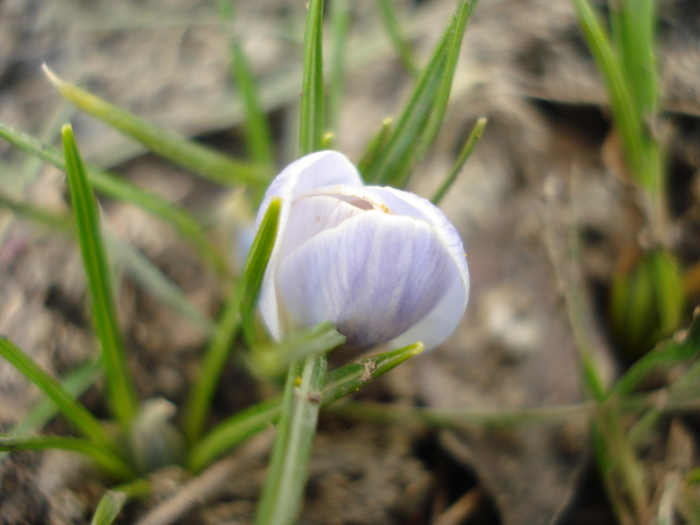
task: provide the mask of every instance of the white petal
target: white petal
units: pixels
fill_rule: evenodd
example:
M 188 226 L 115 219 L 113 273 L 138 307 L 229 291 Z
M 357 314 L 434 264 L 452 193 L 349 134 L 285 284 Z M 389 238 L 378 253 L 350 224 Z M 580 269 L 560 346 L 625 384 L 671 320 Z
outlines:
M 295 200 L 292 204 L 288 220 L 288 226 L 285 231 L 278 257 L 278 263 L 295 250 L 304 245 L 307 241 L 320 232 L 337 226 L 352 216 L 366 212 L 363 209 L 332 196 L 312 194 Z
M 258 302 L 261 315 L 273 337 L 280 339 L 282 335 L 274 286 L 277 258 L 293 200 L 320 187 L 344 184 L 362 186 L 362 180 L 354 165 L 343 154 L 333 151 L 321 151 L 302 157 L 285 168 L 272 182 L 259 209 L 256 223 L 258 227 L 268 207 L 270 201 L 274 196 L 282 199 L 277 238 L 262 285 Z
M 334 322 L 352 345 L 365 347 L 385 342 L 401 334 L 432 311 L 449 289 L 460 284 L 460 275 L 450 256 L 429 224 L 417 219 L 392 215 L 379 211 L 365 211 L 346 220 L 338 226 L 319 233 L 290 255 L 280 262 L 276 282 L 286 324 L 292 326 L 310 326 L 326 319 Z

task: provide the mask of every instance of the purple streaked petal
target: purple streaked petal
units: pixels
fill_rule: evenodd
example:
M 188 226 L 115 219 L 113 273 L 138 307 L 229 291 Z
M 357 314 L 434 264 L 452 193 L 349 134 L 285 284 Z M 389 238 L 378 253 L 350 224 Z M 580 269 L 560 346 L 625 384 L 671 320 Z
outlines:
M 302 157 L 285 168 L 272 182 L 258 211 L 256 226 L 260 224 L 272 198 L 277 197 L 282 199 L 277 237 L 261 288 L 258 303 L 261 314 L 272 336 L 279 340 L 282 335 L 279 318 L 277 299 L 274 287 L 277 260 L 281 243 L 287 224 L 292 203 L 297 197 L 311 192 L 320 187 L 332 185 L 362 185 L 362 180 L 355 166 L 343 155 L 334 151 L 321 151 Z
M 285 308 L 283 315 L 287 329 L 299 326 L 310 326 L 324 320 L 333 321 L 348 339 L 348 343 L 355 346 L 367 346 L 382 343 L 400 335 L 433 311 L 448 290 L 461 285 L 459 271 L 431 226 L 423 221 L 372 210 L 355 215 L 334 228 L 323 231 L 307 241 L 305 245 L 280 261 L 276 281 L 278 295 Z

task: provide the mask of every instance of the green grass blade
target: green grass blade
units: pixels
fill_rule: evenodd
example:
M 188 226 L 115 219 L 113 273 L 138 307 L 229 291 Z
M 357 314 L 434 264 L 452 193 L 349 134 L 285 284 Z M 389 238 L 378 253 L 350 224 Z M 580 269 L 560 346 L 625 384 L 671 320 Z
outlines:
M 5 451 L 58 449 L 80 453 L 91 458 L 103 469 L 112 476 L 119 479 L 128 479 L 134 477 L 134 472 L 124 461 L 111 451 L 86 439 L 70 437 L 48 436 L 0 436 L 0 450 Z
M 446 61 L 441 80 L 441 84 L 436 94 L 431 113 L 425 129 L 421 136 L 416 155 L 418 158 L 422 158 L 432 145 L 441 128 L 449 101 L 453 81 L 464 33 L 469 20 L 478 0 L 462 0 L 459 4 L 453 19 L 446 51 Z M 406 185 L 410 172 L 406 172 L 400 182 L 401 188 Z
M 693 358 L 700 353 L 700 317 L 696 314 L 690 326 L 687 331 L 658 344 L 656 348 L 642 357 L 632 365 L 612 387 L 611 393 L 621 397 L 628 395 L 652 373 L 662 367 L 669 367 Z
M 321 402 L 321 389 L 323 385 L 327 366 L 326 354 L 320 354 L 293 361 L 289 369 L 282 406 L 282 413 L 262 494 L 259 501 L 255 523 L 259 525 L 286 525 L 295 523 L 299 510 L 305 487 L 309 460 Z
M 438 206 L 441 201 L 452 186 L 456 180 L 463 167 L 471 155 L 474 148 L 482 135 L 487 122 L 486 118 L 482 117 L 477 122 L 471 132 L 453 167 L 448 175 L 431 199 L 432 203 Z
M 150 494 L 152 490 L 150 482 L 142 479 L 138 479 L 133 482 L 113 489 L 106 492 L 100 500 L 91 521 L 91 525 L 110 525 L 116 520 L 124 506 L 130 498 L 144 496 Z
M 262 108 L 258 95 L 258 91 L 250 65 L 239 43 L 232 41 L 231 46 L 234 79 L 246 113 L 245 124 L 245 135 L 249 153 L 255 162 L 261 165 L 270 167 L 270 173 L 275 163 L 275 159 L 272 135 L 268 119 Z
M 280 343 L 263 347 L 258 347 L 251 349 L 250 358 L 254 369 L 266 377 L 272 377 L 284 371 L 292 360 L 304 358 L 312 354 L 328 352 L 344 343 L 347 338 L 337 332 L 334 325 L 329 322 L 322 322 L 312 328 L 291 334 Z
M 365 358 L 357 363 L 352 363 L 339 368 L 329 373 L 326 378 L 323 390 L 323 403 L 327 404 L 357 391 L 374 379 L 384 374 L 410 358 L 421 353 L 425 346 L 421 343 L 416 343 L 411 345 Z
M 206 350 L 202 364 L 195 383 L 188 399 L 183 418 L 183 433 L 187 441 L 191 445 L 197 442 L 204 427 L 216 386 L 223 368 L 241 324 L 240 310 L 243 297 L 244 281 L 240 281 L 230 294 L 219 321 L 217 329 Z
M 345 54 L 348 30 L 351 12 L 348 0 L 331 0 L 331 22 L 333 43 L 332 48 L 331 68 L 328 83 L 328 100 L 326 116 L 327 129 L 334 131 L 337 129 L 345 78 Z
M 424 69 L 415 88 L 382 152 L 373 163 L 369 165 L 363 173 L 368 183 L 394 184 L 403 179 L 415 161 L 415 155 L 420 138 L 429 119 L 436 95 L 440 89 L 442 76 L 445 70 L 447 55 L 447 48 L 449 44 L 454 22 L 454 18 L 436 45 L 430 60 Z
M 88 280 L 88 286 L 92 302 L 92 311 L 96 331 L 101 345 L 111 407 L 124 429 L 129 427 L 137 411 L 137 400 L 136 391 L 129 374 L 116 315 L 116 310 L 113 298 L 109 269 L 100 231 L 97 203 L 91 187 L 70 126 L 66 125 L 62 129 L 66 167 L 73 209 L 83 261 Z
M 60 412 L 59 407 L 49 398 L 42 400 L 27 413 L 22 419 L 9 430 L 8 434 L 13 435 L 31 435 L 41 428 Z M 101 373 L 102 368 L 99 360 L 82 366 L 70 373 L 60 381 L 60 385 L 67 391 L 70 396 L 77 398 L 85 392 L 89 387 L 93 385 L 97 378 Z M 0 452 L 0 462 L 5 456 L 7 452 Z
M 280 198 L 275 198 L 270 201 L 269 206 L 261 222 L 251 248 L 246 264 L 243 280 L 243 296 L 241 306 L 241 317 L 244 331 L 249 342 L 255 341 L 255 310 L 258 296 L 262 282 L 276 239 L 281 203 Z
M 85 91 L 58 78 L 45 64 L 43 69 L 50 81 L 63 97 L 71 102 L 85 112 L 138 141 L 155 153 L 208 179 L 223 184 L 247 184 L 253 186 L 265 186 L 269 181 L 269 172 L 263 167 L 237 160 L 200 144 L 187 140 L 152 124 L 108 103 Z
M 417 78 L 420 73 L 413 51 L 409 43 L 400 30 L 396 14 L 389 0 L 377 0 L 377 2 L 385 28 L 398 54 L 403 65 L 412 76 Z
M 236 446 L 253 435 L 276 423 L 281 413 L 281 399 L 274 398 L 255 405 L 229 418 L 218 425 L 193 448 L 188 461 L 188 467 L 191 471 L 198 472 L 207 466 L 219 456 Z M 421 342 L 403 348 L 368 357 L 359 362 L 346 365 L 331 372 L 326 376 L 321 394 L 322 404 L 327 404 L 356 391 L 422 351 L 423 347 Z
M 82 366 L 68 374 L 60 381 L 62 387 L 71 397 L 76 398 L 85 392 L 89 387 L 93 385 L 101 373 L 102 366 L 99 360 Z M 51 398 L 47 398 L 39 403 L 17 424 L 11 430 L 10 434 L 30 434 L 38 430 L 51 420 L 59 412 L 59 408 Z
M 643 125 L 640 113 L 634 106 L 632 93 L 626 79 L 620 60 L 612 48 L 610 39 L 597 15 L 593 10 L 588 0 L 573 0 L 579 22 L 589 47 L 603 78 L 610 100 L 614 118 L 622 141 L 629 169 L 634 176 L 638 178 L 638 183 L 654 197 L 657 192 L 656 181 L 643 179 L 644 165 L 644 146 L 641 139 L 640 131 Z
M 128 500 L 128 495 L 124 492 L 109 490 L 102 497 L 99 502 L 91 521 L 91 525 L 110 525 L 116 520 L 125 504 Z
M 266 429 L 272 424 L 276 423 L 281 413 L 281 403 L 279 398 L 275 398 L 257 404 L 238 413 L 221 423 L 195 445 L 192 449 L 187 462 L 187 466 L 190 471 L 196 473 L 201 471 L 217 458 L 256 434 Z
M 37 365 L 34 361 L 15 345 L 5 338 L 0 336 L 0 354 L 41 390 L 49 399 L 53 401 L 65 417 L 69 419 L 84 435 L 105 447 L 112 446 L 113 440 L 94 416 L 82 405 L 54 378 L 49 375 Z
M 304 56 L 303 83 L 301 103 L 299 157 L 321 149 L 324 129 L 324 103 L 323 57 L 322 50 L 323 16 L 324 0 L 310 0 L 308 4 L 304 42 Z
M 226 264 L 221 256 L 208 239 L 200 227 L 188 213 L 156 196 L 94 166 L 87 165 L 88 174 L 91 182 L 97 191 L 107 196 L 134 204 L 170 224 L 182 235 L 194 245 L 204 258 L 211 262 L 220 273 L 226 273 Z M 0 137 L 6 140 L 16 147 L 23 150 L 64 171 L 66 167 L 64 158 L 61 152 L 20 131 L 0 123 Z

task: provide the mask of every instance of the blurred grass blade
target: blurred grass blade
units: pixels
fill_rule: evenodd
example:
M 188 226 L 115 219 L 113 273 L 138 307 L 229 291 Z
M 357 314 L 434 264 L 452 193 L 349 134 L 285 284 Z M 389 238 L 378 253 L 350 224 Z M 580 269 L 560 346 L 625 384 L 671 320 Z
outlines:
M 197 473 L 205 468 L 218 457 L 224 454 L 254 435 L 262 431 L 278 421 L 281 410 L 280 398 L 274 398 L 254 405 L 234 415 L 218 425 L 208 434 L 194 445 L 188 458 L 187 467 L 191 472 Z
M 344 343 L 347 338 L 337 332 L 334 325 L 329 322 L 322 322 L 309 329 L 291 334 L 278 344 L 253 348 L 250 353 L 250 358 L 256 371 L 267 377 L 275 376 L 285 370 L 292 360 L 303 358 L 316 353 L 326 353 Z
M 191 471 L 198 472 L 207 466 L 219 456 L 236 446 L 256 433 L 261 431 L 277 421 L 281 413 L 281 399 L 274 398 L 255 405 L 235 415 L 221 423 L 193 447 L 187 466 Z M 322 404 L 327 404 L 356 391 L 422 351 L 423 347 L 421 342 L 403 348 L 368 357 L 359 362 L 346 365 L 329 373 L 326 377 L 321 392 Z
M 241 324 L 240 312 L 245 281 L 241 280 L 230 293 L 218 323 L 217 329 L 210 341 L 204 355 L 201 367 L 188 399 L 183 418 L 183 433 L 187 442 L 191 445 L 197 442 L 205 425 L 216 386 Z
M 46 424 L 60 412 L 59 407 L 49 398 L 45 398 L 34 406 L 23 418 L 9 430 L 8 434 L 13 435 L 32 435 Z M 60 384 L 71 397 L 77 398 L 85 392 L 96 380 L 101 373 L 101 363 L 96 361 L 81 366 L 61 379 Z M 5 456 L 7 452 L 0 452 L 0 462 Z
M 130 498 L 148 495 L 152 490 L 150 482 L 143 479 L 138 479 L 130 483 L 109 490 L 102 496 L 91 521 L 91 525 L 110 525 L 116 520 L 124 506 Z
M 91 521 L 91 525 L 111 525 L 117 518 L 128 499 L 128 495 L 124 492 L 109 490 L 102 496 L 99 502 Z
M 385 28 L 398 54 L 403 65 L 410 74 L 414 77 L 418 77 L 420 73 L 414 54 L 409 43 L 400 30 L 399 25 L 395 11 L 389 0 L 377 0 L 377 2 Z
M 82 438 L 51 436 L 0 436 L 0 450 L 5 451 L 59 449 L 81 453 L 91 458 L 102 468 L 111 475 L 120 479 L 127 479 L 134 476 L 133 470 L 121 459 L 109 450 L 90 441 Z
M 639 178 L 643 172 L 644 156 L 640 133 L 643 123 L 639 113 L 634 106 L 632 93 L 626 80 L 619 56 L 616 55 L 611 45 L 610 39 L 599 18 L 591 6 L 589 0 L 573 0 L 579 22 L 590 50 L 602 75 L 610 100 L 615 122 L 621 137 L 630 171 Z M 653 196 L 657 190 L 655 181 L 641 180 L 636 181 Z
M 167 306 L 195 325 L 210 334 L 214 333 L 216 329 L 215 323 L 187 298 L 183 291 L 174 283 L 156 266 L 136 248 L 129 245 L 111 235 L 106 235 L 105 240 L 111 252 L 115 254 L 117 259 L 121 259 L 135 280 L 154 296 L 159 299 Z
M 81 366 L 64 377 L 60 382 L 61 387 L 66 391 L 69 396 L 76 398 L 83 394 L 88 388 L 92 386 L 101 374 L 102 364 L 98 360 Z M 30 410 L 24 418 L 11 429 L 10 434 L 30 434 L 38 430 L 51 420 L 59 411 L 59 407 L 50 397 L 38 403 L 35 407 Z
M 263 166 L 270 166 L 269 173 L 272 169 L 275 164 L 275 159 L 272 135 L 267 117 L 262 108 L 258 95 L 258 90 L 249 63 L 239 43 L 234 40 L 231 45 L 234 78 L 239 94 L 242 99 L 245 112 L 245 137 L 249 152 L 254 161 Z
M 330 3 L 331 11 L 331 22 L 333 43 L 332 48 L 331 67 L 328 83 L 327 107 L 326 118 L 327 129 L 336 131 L 340 113 L 341 101 L 345 80 L 345 56 L 347 36 L 351 13 L 349 0 L 334 0 Z
M 244 332 L 249 342 L 255 341 L 255 310 L 259 293 L 268 263 L 274 247 L 276 238 L 279 218 L 282 202 L 280 198 L 273 198 L 270 202 L 265 214 L 260 224 L 248 256 L 244 273 L 243 295 L 241 306 L 241 316 Z
M 311 449 L 316 430 L 318 414 L 321 404 L 321 389 L 323 385 L 327 366 L 326 354 L 318 354 L 307 358 L 294 360 L 289 368 L 282 405 L 282 412 L 278 426 L 275 442 L 262 493 L 257 508 L 256 525 L 293 525 L 296 521 L 305 489 Z
M 185 211 L 155 195 L 147 192 L 115 176 L 103 171 L 96 167 L 88 165 L 87 169 L 90 180 L 96 190 L 105 195 L 116 199 L 131 203 L 149 212 L 170 224 L 182 235 L 194 245 L 199 253 L 216 267 L 219 273 L 226 273 L 226 265 L 221 256 L 208 239 L 198 224 Z M 64 157 L 61 152 L 20 131 L 0 123 L 0 136 L 15 146 L 37 157 L 63 171 L 66 169 Z
M 73 223 L 72 217 L 68 214 L 47 212 L 41 209 L 13 199 L 4 195 L 0 194 L 0 207 L 5 207 L 17 215 L 34 221 L 41 224 L 54 228 L 72 231 Z
M 88 286 L 92 302 L 92 312 L 96 331 L 100 342 L 111 407 L 124 429 L 129 427 L 137 411 L 137 400 L 136 391 L 129 374 L 116 315 L 116 309 L 112 294 L 110 273 L 100 231 L 97 203 L 91 187 L 70 126 L 66 125 L 62 129 L 67 174 L 73 209 L 84 266 L 88 279 Z
M 108 103 L 85 91 L 58 78 L 45 64 L 44 71 L 52 84 L 62 96 L 87 113 L 137 140 L 150 150 L 210 180 L 224 184 L 233 184 L 266 185 L 269 179 L 263 167 L 237 160 L 200 144 L 187 140 L 152 124 Z
M 324 89 L 322 44 L 324 0 L 310 0 L 307 5 L 307 11 L 305 34 L 304 38 L 303 83 L 301 100 L 299 157 L 321 149 L 321 145 L 324 129 Z
M 700 317 L 697 311 L 688 329 L 657 345 L 656 349 L 648 353 L 633 364 L 613 386 L 611 392 L 620 397 L 630 394 L 653 372 L 664 366 L 669 367 L 690 359 L 700 354 Z
M 82 405 L 54 378 L 49 375 L 37 365 L 34 361 L 15 345 L 5 338 L 0 336 L 0 354 L 6 359 L 19 371 L 40 389 L 48 398 L 54 402 L 64 416 L 70 420 L 85 436 L 92 439 L 104 447 L 111 447 L 113 443 L 112 439 L 95 417 Z
M 452 186 L 471 154 L 474 148 L 482 135 L 487 122 L 486 118 L 482 116 L 477 122 L 471 132 L 452 169 L 444 181 L 434 195 L 430 201 L 437 207 L 443 198 Z
M 614 45 L 621 59 L 622 66 L 636 105 L 640 108 L 643 115 L 649 116 L 656 111 L 658 98 L 655 51 L 655 0 L 622 0 L 609 10 L 610 25 Z

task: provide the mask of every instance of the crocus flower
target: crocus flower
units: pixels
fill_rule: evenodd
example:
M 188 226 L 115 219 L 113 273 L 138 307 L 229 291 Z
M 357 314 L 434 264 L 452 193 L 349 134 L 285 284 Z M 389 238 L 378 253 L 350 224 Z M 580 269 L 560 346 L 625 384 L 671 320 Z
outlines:
M 332 321 L 351 347 L 368 347 L 387 342 L 400 346 L 423 341 L 427 349 L 440 344 L 452 333 L 463 313 L 468 299 L 469 279 L 463 246 L 457 231 L 438 208 L 414 194 L 388 187 L 364 186 L 356 168 L 344 155 L 333 151 L 323 151 L 308 155 L 292 163 L 272 181 L 258 214 L 259 225 L 272 197 L 282 199 L 277 238 L 263 282 L 259 299 L 260 312 L 272 336 L 279 339 L 293 329 L 309 327 L 323 321 Z

